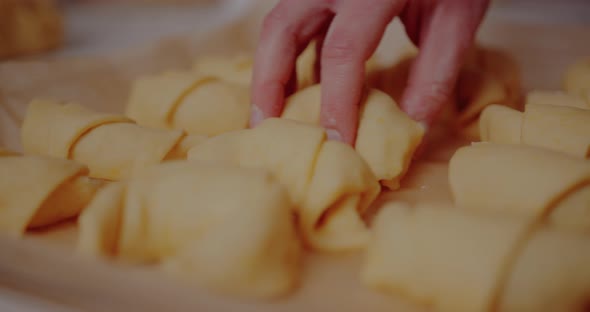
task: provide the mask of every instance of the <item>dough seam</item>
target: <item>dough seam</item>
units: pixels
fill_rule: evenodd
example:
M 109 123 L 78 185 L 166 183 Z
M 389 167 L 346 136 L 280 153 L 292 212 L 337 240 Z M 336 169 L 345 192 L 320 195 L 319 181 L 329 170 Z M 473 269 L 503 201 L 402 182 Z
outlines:
M 181 92 L 178 96 L 172 103 L 169 110 L 165 117 L 164 122 L 168 127 L 172 127 L 173 120 L 175 115 L 177 111 L 180 106 L 188 96 L 196 90 L 204 85 L 214 82 L 221 80 L 213 76 L 207 76 L 199 78 L 190 85 L 185 91 Z
M 497 311 L 502 304 L 505 290 L 508 286 L 507 284 L 510 278 L 516 264 L 527 247 L 529 242 L 533 239 L 537 232 L 543 229 L 544 225 L 543 222 L 550 213 L 547 209 L 532 221 L 530 224 L 517 240 L 509 253 L 508 253 L 496 285 L 494 287 L 490 303 L 490 311 Z
M 183 135 L 179 136 L 177 140 L 172 144 L 168 152 L 164 155 L 160 161 L 161 162 L 169 160 L 174 160 L 174 153 L 176 149 L 177 145 L 178 147 L 188 135 L 185 132 Z
M 107 121 L 93 126 L 86 129 L 82 132 L 75 138 L 71 141 L 68 148 L 67 155 L 66 159 L 73 160 L 73 151 L 77 144 L 81 141 L 83 137 L 87 135 L 94 130 L 100 127 L 107 125 L 115 124 L 122 123 L 120 124 L 131 123 L 135 123 L 132 121 L 127 121 L 114 120 L 110 121 Z
M 70 220 L 77 218 L 77 216 L 65 219 L 54 224 L 31 227 L 29 225 L 37 216 L 40 212 L 43 207 L 48 201 L 50 199 L 62 188 L 66 185 L 72 182 L 81 177 L 87 176 L 88 172 L 87 173 L 88 169 L 84 169 L 69 177 L 65 179 L 52 190 L 48 194 L 45 198 L 41 203 L 37 209 L 31 216 L 27 222 L 27 226 L 25 227 L 25 231 L 29 229 L 41 229 L 46 228 L 65 221 Z
M 546 222 L 560 202 L 568 197 L 572 194 L 586 186 L 590 185 L 590 179 L 585 179 L 568 188 L 570 189 L 561 193 L 556 197 L 550 201 L 547 205 L 536 217 L 532 219 L 530 224 L 522 235 L 516 242 L 508 256 L 497 284 L 494 289 L 490 307 L 490 311 L 498 311 L 498 310 L 502 303 L 505 288 L 517 262 L 529 243 L 540 230 L 547 226 Z
M 29 230 L 29 225 L 35 218 L 39 212 L 41 208 L 45 205 L 50 198 L 63 187 L 69 183 L 80 177 L 88 175 L 89 171 L 87 168 L 82 168 L 65 179 L 60 183 L 58 184 L 45 195 L 43 200 L 40 203 L 36 210 L 31 215 L 28 219 L 23 230 L 24 231 Z M 46 226 L 34 227 L 37 228 L 44 228 L 48 226 Z

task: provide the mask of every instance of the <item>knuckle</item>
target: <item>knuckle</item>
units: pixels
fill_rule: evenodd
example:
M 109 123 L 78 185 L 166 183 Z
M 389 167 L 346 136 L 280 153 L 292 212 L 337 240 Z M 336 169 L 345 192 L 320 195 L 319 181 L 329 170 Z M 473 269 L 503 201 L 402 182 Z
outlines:
M 353 61 L 357 58 L 361 58 L 359 47 L 355 44 L 354 40 L 347 36 L 334 36 L 332 39 L 325 42 L 322 52 L 323 54 L 323 58 L 329 61 L 342 62 L 347 63 Z
M 441 82 L 429 82 L 416 85 L 408 85 L 407 89 L 412 91 L 412 93 L 418 95 L 421 99 L 421 103 L 420 107 L 425 107 L 441 105 L 448 101 L 452 96 L 453 91 L 451 86 L 449 84 Z

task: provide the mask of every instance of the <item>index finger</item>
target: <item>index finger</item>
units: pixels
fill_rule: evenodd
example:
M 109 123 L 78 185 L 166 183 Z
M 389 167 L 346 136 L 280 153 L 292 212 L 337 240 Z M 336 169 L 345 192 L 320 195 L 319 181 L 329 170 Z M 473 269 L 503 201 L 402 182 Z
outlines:
M 363 92 L 365 73 L 365 63 L 377 47 L 389 22 L 403 7 L 403 1 L 380 0 L 364 1 L 353 1 L 342 2 L 342 5 L 331 25 L 322 50 L 321 63 L 322 102 L 321 113 L 321 122 L 326 129 L 330 139 L 341 141 L 354 145 L 358 120 L 358 111 Z
M 252 86 L 252 113 L 250 123 L 253 127 L 265 118 L 279 116 L 284 106 L 285 90 L 287 84 L 293 73 L 297 55 L 301 47 L 305 45 L 330 17 L 331 13 L 324 1 L 302 0 L 282 0 L 265 18 L 255 57 Z

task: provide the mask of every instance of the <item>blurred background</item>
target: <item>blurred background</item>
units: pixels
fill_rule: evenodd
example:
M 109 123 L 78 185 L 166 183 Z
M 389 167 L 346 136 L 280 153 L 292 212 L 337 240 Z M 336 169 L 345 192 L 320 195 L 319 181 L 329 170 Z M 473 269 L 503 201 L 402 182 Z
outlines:
M 271 7 L 275 0 L 0 0 L 0 59 L 10 59 L 23 56 L 38 55 L 57 57 L 97 55 L 146 44 L 171 36 L 195 36 L 201 32 L 207 32 L 241 18 L 253 10 L 264 10 Z M 590 25 L 590 0 L 494 0 L 488 18 L 509 23 L 518 23 L 526 25 L 548 25 L 563 26 Z M 541 38 L 529 38 L 532 40 L 541 39 L 552 40 L 540 33 Z M 18 36 L 28 37 L 19 41 Z

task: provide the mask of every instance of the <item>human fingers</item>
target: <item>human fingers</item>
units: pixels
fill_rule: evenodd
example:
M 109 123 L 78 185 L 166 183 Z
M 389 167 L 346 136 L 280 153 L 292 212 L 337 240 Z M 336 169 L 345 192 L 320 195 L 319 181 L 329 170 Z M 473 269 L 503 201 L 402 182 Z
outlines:
M 463 59 L 471 46 L 476 32 L 487 7 L 488 1 L 469 1 L 440 1 L 433 9 L 420 27 L 419 41 L 420 51 L 412 67 L 407 87 L 401 103 L 402 109 L 415 120 L 421 122 L 426 128 L 430 125 L 438 113 L 451 96 Z
M 252 91 L 252 111 L 250 123 L 253 127 L 265 118 L 279 116 L 284 105 L 285 90 L 293 73 L 297 54 L 330 17 L 331 13 L 329 7 L 325 1 L 304 0 L 282 0 L 274 7 L 264 20 L 255 58 L 253 74 Z
M 379 0 L 360 1 L 350 0 L 348 1 L 341 1 L 336 9 L 336 15 L 331 24 L 322 47 L 321 64 L 322 95 L 321 122 L 326 129 L 330 139 L 346 142 L 352 145 L 355 141 L 358 118 L 358 105 L 361 99 L 363 91 L 365 74 L 365 63 L 375 50 L 379 43 L 387 26 L 394 16 L 400 12 L 405 1 Z

